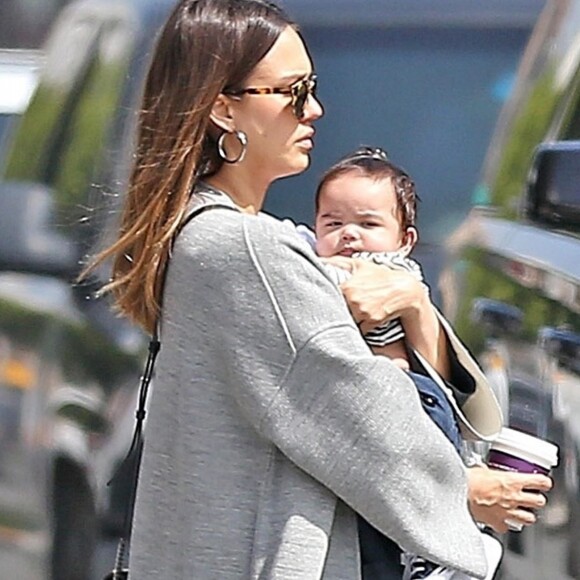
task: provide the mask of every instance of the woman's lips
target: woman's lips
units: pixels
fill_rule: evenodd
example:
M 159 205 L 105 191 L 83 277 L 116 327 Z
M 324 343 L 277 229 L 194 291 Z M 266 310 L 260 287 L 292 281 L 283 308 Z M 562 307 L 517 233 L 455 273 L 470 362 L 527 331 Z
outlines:
M 302 138 L 297 141 L 297 143 L 300 147 L 304 149 L 311 150 L 314 146 L 314 137 L 315 131 L 313 130 L 309 130 L 307 134 L 305 134 Z
M 309 150 L 313 149 L 314 145 L 313 139 L 311 138 L 303 138 L 305 139 L 300 139 L 297 143 L 298 146 L 303 149 Z

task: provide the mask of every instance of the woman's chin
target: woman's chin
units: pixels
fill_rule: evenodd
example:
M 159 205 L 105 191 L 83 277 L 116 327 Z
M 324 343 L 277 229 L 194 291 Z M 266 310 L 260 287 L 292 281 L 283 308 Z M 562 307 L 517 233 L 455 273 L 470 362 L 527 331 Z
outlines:
M 292 159 L 288 165 L 287 171 L 280 177 L 287 177 L 299 174 L 305 171 L 309 166 L 311 161 L 309 153 L 304 151 L 299 153 Z

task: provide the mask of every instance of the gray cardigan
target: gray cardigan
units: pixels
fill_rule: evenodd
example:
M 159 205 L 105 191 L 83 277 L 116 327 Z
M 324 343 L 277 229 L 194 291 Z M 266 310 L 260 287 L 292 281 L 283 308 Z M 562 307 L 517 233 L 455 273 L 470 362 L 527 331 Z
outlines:
M 352 320 L 341 294 L 324 272 L 312 249 L 288 226 L 266 215 L 253 216 L 225 209 L 213 209 L 196 217 L 181 233 L 173 251 L 165 289 L 161 348 L 151 398 L 136 506 L 130 565 L 133 580 L 246 580 L 353 580 L 361 578 L 355 510 L 404 549 L 482 578 L 486 569 L 480 534 L 467 510 L 465 470 L 452 446 L 422 410 L 416 390 L 408 377 L 386 358 L 373 356 Z

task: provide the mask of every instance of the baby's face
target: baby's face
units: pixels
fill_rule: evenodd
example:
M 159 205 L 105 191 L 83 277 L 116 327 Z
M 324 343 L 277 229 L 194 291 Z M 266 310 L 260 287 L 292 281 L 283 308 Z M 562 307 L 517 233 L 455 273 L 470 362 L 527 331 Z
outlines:
M 316 217 L 315 227 L 316 239 L 316 251 L 320 257 L 329 257 L 337 255 L 348 256 L 360 251 L 379 252 L 392 252 L 406 248 L 404 232 L 401 225 L 395 190 L 390 178 L 376 180 L 353 172 L 338 177 L 324 185 L 319 197 L 319 207 Z

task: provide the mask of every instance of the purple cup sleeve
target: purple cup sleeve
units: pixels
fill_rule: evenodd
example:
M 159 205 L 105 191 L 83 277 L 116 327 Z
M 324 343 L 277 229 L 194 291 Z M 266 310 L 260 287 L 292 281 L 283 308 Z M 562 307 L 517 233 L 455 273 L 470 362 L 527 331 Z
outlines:
M 532 474 L 539 474 L 548 475 L 550 470 L 526 460 L 511 455 L 498 450 L 492 449 L 488 455 L 487 465 L 492 468 L 509 471 Z

